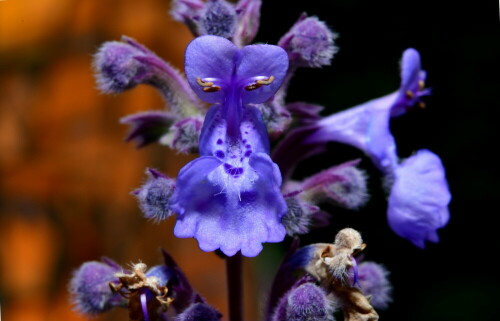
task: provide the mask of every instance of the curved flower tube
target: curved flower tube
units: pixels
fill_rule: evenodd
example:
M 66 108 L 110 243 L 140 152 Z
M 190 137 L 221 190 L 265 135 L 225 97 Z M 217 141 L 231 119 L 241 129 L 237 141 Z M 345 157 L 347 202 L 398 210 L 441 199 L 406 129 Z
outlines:
M 264 102 L 273 96 L 283 82 L 288 66 L 288 56 L 282 48 L 270 45 L 251 45 L 240 49 L 227 39 L 215 36 L 203 36 L 192 41 L 186 51 L 185 69 L 188 82 L 202 100 L 214 104 L 207 113 L 200 136 L 200 157 L 182 168 L 178 176 L 176 189 L 170 203 L 170 208 L 179 215 L 173 233 L 178 237 L 196 237 L 201 249 L 208 252 L 219 249 L 230 257 L 239 251 L 246 256 L 256 256 L 262 249 L 262 242 L 281 242 L 286 232 L 280 220 L 287 210 L 286 203 L 280 191 L 281 177 L 279 169 L 269 156 L 269 142 L 265 125 L 259 110 L 251 105 Z

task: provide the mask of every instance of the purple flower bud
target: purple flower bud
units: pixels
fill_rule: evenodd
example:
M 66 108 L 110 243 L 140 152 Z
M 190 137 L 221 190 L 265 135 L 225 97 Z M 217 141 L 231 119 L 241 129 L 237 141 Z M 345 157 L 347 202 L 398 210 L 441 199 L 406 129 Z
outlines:
M 139 84 L 146 84 L 151 85 L 158 89 L 168 103 L 172 112 L 176 115 L 183 116 L 192 115 L 200 112 L 202 104 L 196 97 L 179 71 L 174 68 L 157 56 L 152 52 L 132 39 L 127 37 L 122 37 L 122 42 L 114 41 L 104 43 L 95 55 L 93 63 L 96 74 L 97 84 L 100 90 L 106 93 L 119 93 L 132 88 Z
M 222 316 L 219 312 L 212 307 L 206 304 L 202 303 L 194 303 L 189 307 L 182 313 L 177 316 L 175 320 L 178 321 L 219 321 Z
M 285 196 L 285 200 L 287 204 L 288 209 L 287 213 L 283 216 L 282 221 L 288 235 L 292 236 L 300 234 L 304 234 L 308 233 L 312 224 L 313 215 L 320 211 L 319 207 L 308 203 L 295 196 Z
M 362 291 L 365 296 L 371 296 L 370 302 L 374 308 L 381 309 L 385 309 L 392 300 L 391 295 L 392 287 L 387 277 L 389 273 L 383 266 L 374 262 L 370 262 L 366 261 L 358 265 L 358 283 Z
M 168 134 L 167 134 L 160 139 L 161 144 L 167 145 L 171 148 L 176 150 L 183 154 L 190 153 L 194 153 L 198 151 L 199 143 L 199 138 L 201 131 L 203 123 L 203 118 L 200 116 L 191 117 L 185 118 L 171 126 Z
M 324 290 L 312 283 L 305 283 L 297 287 L 292 288 L 289 292 L 284 295 L 274 313 L 272 321 L 330 321 L 334 320 L 333 314 L 334 310 L 332 302 L 327 297 L 327 295 Z
M 134 56 L 144 54 L 144 52 L 139 48 L 123 42 L 113 41 L 104 43 L 99 49 L 94 58 L 94 64 L 97 74 L 97 84 L 100 90 L 106 93 L 118 93 L 131 88 L 135 86 L 151 74 L 146 66 L 134 59 Z
M 120 121 L 123 124 L 128 124 L 131 128 L 125 140 L 128 141 L 136 140 L 138 148 L 142 147 L 158 140 L 167 133 L 170 127 L 175 120 L 175 115 L 161 111 L 148 111 L 138 113 L 121 118 Z
M 243 46 L 249 44 L 255 37 L 259 28 L 260 16 L 260 10 L 262 2 L 261 0 L 240 0 L 236 6 L 236 11 L 238 15 L 238 21 L 233 40 L 238 46 Z
M 160 221 L 165 219 L 172 215 L 172 213 L 169 208 L 169 201 L 175 189 L 175 180 L 153 169 L 147 169 L 146 172 L 149 178 L 143 186 L 133 192 L 137 199 L 144 216 L 145 217 L 156 221 Z
M 70 283 L 70 291 L 72 299 L 76 309 L 83 313 L 93 315 L 107 311 L 113 307 L 126 305 L 125 299 L 117 293 L 113 293 L 110 288 L 109 283 L 117 280 L 114 274 L 122 270 L 115 265 L 108 264 L 95 261 L 85 263 L 78 269 L 74 273 Z
M 208 35 L 214 35 L 226 38 L 232 38 L 236 27 L 236 21 L 237 17 L 235 9 L 233 5 L 224 0 L 209 0 L 201 13 L 199 21 L 199 29 L 201 34 Z
M 330 65 L 333 56 L 339 49 L 334 45 L 334 41 L 338 36 L 328 28 L 324 22 L 319 21 L 317 17 L 308 17 L 304 12 L 291 29 L 279 40 L 278 45 L 285 49 L 288 53 L 291 64 L 300 67 L 308 67 L 315 68 L 323 66 Z
M 368 199 L 366 180 L 366 174 L 355 166 L 360 162 L 356 160 L 332 167 L 317 174 L 307 179 L 301 184 L 301 188 L 305 191 L 303 198 L 314 203 L 326 200 L 345 208 L 352 209 L 356 209 L 364 205 Z

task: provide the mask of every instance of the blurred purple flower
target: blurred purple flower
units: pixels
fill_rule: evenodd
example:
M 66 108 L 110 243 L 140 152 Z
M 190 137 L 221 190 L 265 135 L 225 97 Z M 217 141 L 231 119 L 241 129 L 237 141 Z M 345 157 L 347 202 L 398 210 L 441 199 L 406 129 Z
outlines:
M 112 292 L 109 285 L 110 282 L 118 282 L 115 274 L 123 270 L 118 264 L 106 258 L 104 262 L 92 261 L 83 263 L 73 274 L 69 287 L 72 300 L 76 310 L 86 314 L 93 315 L 104 312 L 116 306 L 126 306 L 127 302 L 119 293 Z
M 252 45 L 240 49 L 227 39 L 215 36 L 203 36 L 192 41 L 186 51 L 185 67 L 188 82 L 202 100 L 214 104 L 207 113 L 200 136 L 200 158 L 194 160 L 181 169 L 177 179 L 177 188 L 171 200 L 171 210 L 179 215 L 173 233 L 178 237 L 195 237 L 203 251 L 213 251 L 219 248 L 230 257 L 240 250 L 244 256 L 256 256 L 262 249 L 262 242 L 281 242 L 286 232 L 280 220 L 288 209 L 280 191 L 281 179 L 279 169 L 269 156 L 269 142 L 266 129 L 259 110 L 250 104 L 264 103 L 278 90 L 285 76 L 289 60 L 283 49 L 270 45 Z
M 358 284 L 365 296 L 371 296 L 370 301 L 373 306 L 378 309 L 385 309 L 392 300 L 391 295 L 392 287 L 387 277 L 389 273 L 382 265 L 374 262 L 366 261 L 358 265 Z

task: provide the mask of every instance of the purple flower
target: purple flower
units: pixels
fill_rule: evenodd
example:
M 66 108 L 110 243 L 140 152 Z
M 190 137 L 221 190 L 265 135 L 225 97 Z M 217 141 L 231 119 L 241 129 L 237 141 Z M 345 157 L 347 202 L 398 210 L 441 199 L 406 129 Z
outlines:
M 171 200 L 171 209 L 179 215 L 173 233 L 178 237 L 195 237 L 203 251 L 212 251 L 219 248 L 230 257 L 240 250 L 244 256 L 256 256 L 262 249 L 262 242 L 281 242 L 286 234 L 280 219 L 288 209 L 280 191 L 281 179 L 279 169 L 269 156 L 269 143 L 265 125 L 258 109 L 251 105 L 265 102 L 278 90 L 285 76 L 288 65 L 287 55 L 282 48 L 270 45 L 252 45 L 239 49 L 227 39 L 214 36 L 203 36 L 192 41 L 186 51 L 185 67 L 188 82 L 202 100 L 214 104 L 207 113 L 200 136 L 200 158 L 194 160 L 181 169 L 177 179 L 177 188 Z
M 408 239 L 418 246 L 424 247 L 424 240 L 437 241 L 436 229 L 445 226 L 448 220 L 448 204 L 451 198 L 444 175 L 444 170 L 438 157 L 427 151 L 421 151 L 401 164 L 398 157 L 395 140 L 390 131 L 389 122 L 391 117 L 399 116 L 412 106 L 420 102 L 421 96 L 429 94 L 429 90 L 424 89 L 425 72 L 421 70 L 419 53 L 413 49 L 408 49 L 404 52 L 401 64 L 401 86 L 398 91 L 382 97 L 294 129 L 280 144 L 273 155 L 273 159 L 279 164 L 284 176 L 289 174 L 296 162 L 324 150 L 326 142 L 334 141 L 344 143 L 362 150 L 385 175 L 390 194 L 388 208 L 388 218 L 390 226 L 399 235 Z M 291 150 L 295 152 L 292 154 L 286 152 Z
M 438 242 L 439 239 L 436 230 L 446 225 L 449 219 L 449 212 L 448 207 L 451 197 L 448 187 L 443 166 L 439 157 L 427 150 L 421 150 L 402 162 L 394 172 L 394 181 L 389 198 L 388 221 L 392 229 L 399 235 L 409 240 L 417 246 L 423 248 L 425 241 Z

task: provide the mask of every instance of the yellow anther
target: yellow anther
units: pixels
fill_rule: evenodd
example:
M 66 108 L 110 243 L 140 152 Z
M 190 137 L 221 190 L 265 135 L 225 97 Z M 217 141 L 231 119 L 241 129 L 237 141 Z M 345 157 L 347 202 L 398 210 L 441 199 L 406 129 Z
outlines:
M 425 109 L 426 108 L 426 104 L 424 102 L 420 101 L 418 104 L 418 107 L 422 109 Z
M 204 87 L 203 90 L 205 92 L 216 92 L 220 90 L 222 88 L 218 86 L 212 86 L 210 87 Z
M 206 82 L 201 79 L 201 78 L 198 77 L 197 76 L 196 81 L 200 86 L 205 87 L 209 87 L 213 86 L 213 82 Z
M 197 77 L 196 80 L 197 84 L 198 84 L 203 87 L 204 87 L 203 90 L 205 92 L 215 92 L 220 90 L 222 88 L 218 86 L 215 86 L 213 82 L 207 81 L 203 81 L 201 78 Z
M 419 91 L 423 90 L 425 88 L 425 84 L 423 80 L 419 80 L 418 83 L 419 87 Z
M 412 99 L 414 96 L 413 92 L 409 90 L 407 90 L 406 93 L 405 92 L 407 98 Z
M 246 90 L 254 90 L 261 87 L 263 85 L 267 85 L 271 84 L 274 80 L 275 79 L 274 76 L 270 76 L 270 77 L 266 79 L 258 80 L 256 82 L 245 87 Z
M 257 82 L 256 83 L 260 85 L 267 85 L 271 84 L 274 80 L 274 76 L 271 75 L 269 78 L 261 80 L 257 80 Z

